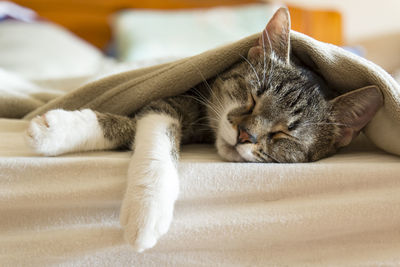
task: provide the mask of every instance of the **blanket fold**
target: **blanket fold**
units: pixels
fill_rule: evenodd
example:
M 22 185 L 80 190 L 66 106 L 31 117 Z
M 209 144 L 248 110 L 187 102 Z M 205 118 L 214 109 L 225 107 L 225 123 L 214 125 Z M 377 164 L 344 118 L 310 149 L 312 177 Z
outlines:
M 246 55 L 248 50 L 256 41 L 260 34 L 256 34 L 231 44 L 208 51 L 198 55 L 173 62 L 147 68 L 116 74 L 88 84 L 64 96 L 58 98 L 34 110 L 23 118 L 30 119 L 51 109 L 60 108 L 71 110 L 85 108 L 90 108 L 98 111 L 126 115 L 132 114 L 147 103 L 155 99 L 181 94 L 199 83 L 220 73 Z M 400 155 L 400 142 L 397 142 L 400 131 L 400 86 L 388 73 L 375 64 L 333 45 L 321 42 L 300 33 L 291 31 L 291 53 L 323 77 L 331 89 L 344 93 L 369 85 L 377 85 L 384 95 L 384 105 L 364 130 L 369 139 L 378 147 L 390 153 Z

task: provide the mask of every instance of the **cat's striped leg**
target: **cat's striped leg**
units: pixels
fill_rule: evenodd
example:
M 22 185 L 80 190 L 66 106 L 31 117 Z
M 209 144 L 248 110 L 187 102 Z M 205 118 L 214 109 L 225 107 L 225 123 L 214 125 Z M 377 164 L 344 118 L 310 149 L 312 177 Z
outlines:
M 67 111 L 60 109 L 56 109 L 48 112 L 41 116 L 38 116 L 31 121 L 27 130 L 26 135 L 28 144 L 39 154 L 51 156 L 72 152 L 111 149 L 129 145 L 133 140 L 135 129 L 135 120 L 126 117 L 115 115 L 98 113 L 88 109 L 73 111 Z
M 133 247 L 136 251 L 140 252 L 146 249 L 153 247 L 162 235 L 167 232 L 172 221 L 173 215 L 174 204 L 178 196 L 179 188 L 177 165 L 179 145 L 180 145 L 181 124 L 177 117 L 168 113 L 151 110 L 141 114 L 137 117 L 137 126 L 135 138 L 134 151 L 129 167 L 127 189 L 122 203 L 120 215 L 121 226 L 124 226 L 124 237 Z

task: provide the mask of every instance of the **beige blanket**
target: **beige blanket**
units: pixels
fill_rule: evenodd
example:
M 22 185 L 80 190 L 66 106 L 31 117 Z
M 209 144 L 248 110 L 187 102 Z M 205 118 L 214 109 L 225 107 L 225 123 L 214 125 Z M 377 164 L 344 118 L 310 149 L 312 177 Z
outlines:
M 180 184 L 180 193 L 170 231 L 161 238 L 155 247 L 143 253 L 135 253 L 123 238 L 123 230 L 119 223 L 119 211 L 126 184 L 126 176 L 131 152 L 102 151 L 64 155 L 57 157 L 44 157 L 36 155 L 24 144 L 23 137 L 28 121 L 0 119 L 0 266 L 116 266 L 120 267 L 141 266 L 230 266 L 399 266 L 400 262 L 400 178 L 400 157 L 388 154 L 371 146 L 366 140 L 359 139 L 336 155 L 317 162 L 302 164 L 256 164 L 223 162 L 217 155 L 213 146 L 200 145 L 183 147 L 179 164 Z
M 29 119 L 48 110 L 55 108 L 73 109 L 90 108 L 100 111 L 126 115 L 132 113 L 153 99 L 180 94 L 206 79 L 214 76 L 241 59 L 241 55 L 246 55 L 249 48 L 256 42 L 258 34 L 228 45 L 191 57 L 170 63 L 113 75 L 86 85 L 65 96 L 58 98 L 28 114 L 25 118 Z M 365 129 L 365 133 L 375 145 L 388 152 L 400 155 L 400 143 L 397 139 L 400 135 L 400 86 L 390 75 L 381 68 L 373 63 L 344 50 L 336 46 L 320 42 L 302 34 L 291 31 L 291 43 L 292 53 L 324 77 L 331 89 L 341 92 L 346 92 L 369 85 L 377 85 L 381 90 L 384 96 L 384 105 Z

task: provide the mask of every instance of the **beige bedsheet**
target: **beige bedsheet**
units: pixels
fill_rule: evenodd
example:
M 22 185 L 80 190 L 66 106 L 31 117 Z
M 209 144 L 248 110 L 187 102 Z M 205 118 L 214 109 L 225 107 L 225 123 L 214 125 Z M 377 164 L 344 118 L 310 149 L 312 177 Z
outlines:
M 73 154 L 56 157 L 39 157 L 30 152 L 23 142 L 23 131 L 27 125 L 27 121 L 0 119 L 0 266 L 282 266 L 292 265 L 301 266 L 342 265 L 351 266 L 400 265 L 400 158 L 376 149 L 363 138 L 333 157 L 309 164 L 278 164 L 228 163 L 220 160 L 211 146 L 184 146 L 179 166 L 181 191 L 171 229 L 154 248 L 140 254 L 134 252 L 124 243 L 118 217 L 126 180 L 126 173 L 131 152 L 120 152 L 110 151 Z

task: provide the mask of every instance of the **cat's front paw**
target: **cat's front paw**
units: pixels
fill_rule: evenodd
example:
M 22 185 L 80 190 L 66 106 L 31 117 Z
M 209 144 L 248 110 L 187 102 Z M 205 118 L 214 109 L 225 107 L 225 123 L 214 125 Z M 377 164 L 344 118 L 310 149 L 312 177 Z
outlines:
M 30 123 L 26 132 L 26 139 L 29 146 L 37 153 L 49 156 L 53 156 L 65 153 L 79 150 L 79 147 L 84 145 L 99 131 L 96 127 L 90 127 L 97 124 L 97 119 L 95 113 L 88 109 L 80 111 L 67 111 L 60 109 L 56 109 L 48 112 L 41 116 L 35 117 Z
M 61 110 L 52 110 L 40 116 L 35 117 L 30 123 L 28 128 L 26 132 L 26 139 L 29 146 L 36 152 L 40 154 L 47 155 L 57 155 L 62 153 L 62 142 L 64 142 L 66 132 L 65 125 L 65 121 L 64 117 L 67 117 L 67 111 Z
M 176 168 L 172 162 L 166 162 L 155 160 L 133 160 L 128 173 L 128 186 L 122 204 L 120 214 L 120 220 L 121 224 L 124 228 L 124 237 L 126 241 L 132 245 L 135 251 L 140 252 L 153 247 L 161 236 L 167 232 L 172 221 L 173 216 L 174 204 L 177 198 L 179 190 L 178 174 Z

